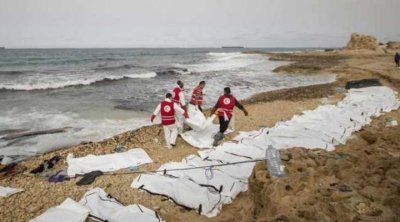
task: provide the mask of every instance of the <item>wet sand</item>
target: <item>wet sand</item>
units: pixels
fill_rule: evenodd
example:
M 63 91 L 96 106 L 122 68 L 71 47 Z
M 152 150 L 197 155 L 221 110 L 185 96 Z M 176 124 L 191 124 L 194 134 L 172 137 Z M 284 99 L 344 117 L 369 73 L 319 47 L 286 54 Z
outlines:
M 107 154 L 112 152 L 118 143 L 125 142 L 128 148 L 140 147 L 144 149 L 155 163 L 140 166 L 140 170 L 156 169 L 162 164 L 169 161 L 178 161 L 190 154 L 194 154 L 198 151 L 178 137 L 176 149 L 166 150 L 164 146 L 162 127 L 155 125 L 141 128 L 135 131 L 124 133 L 97 143 L 87 144 L 57 151 L 23 161 L 20 165 L 27 168 L 26 172 L 0 181 L 0 185 L 26 189 L 23 193 L 0 199 L 0 221 L 26 221 L 39 215 L 51 207 L 58 205 L 67 197 L 79 201 L 83 194 L 93 187 L 100 187 L 126 205 L 137 203 L 158 211 L 163 219 L 170 221 L 278 221 L 363 221 L 398 221 L 400 214 L 400 127 L 385 127 L 385 118 L 389 115 L 400 122 L 400 111 L 394 111 L 375 120 L 361 131 L 356 133 L 345 145 L 338 146 L 334 152 L 296 148 L 281 151 L 286 167 L 287 177 L 280 179 L 270 179 L 263 163 L 257 164 L 250 181 L 250 188 L 248 192 L 242 193 L 230 204 L 225 206 L 217 217 L 207 218 L 181 208 L 163 198 L 130 188 L 131 181 L 138 175 L 133 174 L 101 176 L 90 186 L 76 186 L 77 179 L 55 184 L 40 177 L 32 176 L 29 172 L 45 160 L 59 154 L 63 159 L 55 166 L 55 170 L 65 168 L 66 154 L 71 153 L 78 157 L 93 154 Z M 394 67 L 391 55 L 364 54 L 360 55 L 330 52 L 309 52 L 290 54 L 268 54 L 272 60 L 283 60 L 295 62 L 278 68 L 274 71 L 296 74 L 310 74 L 322 72 L 336 73 L 338 80 L 334 83 L 261 93 L 243 101 L 250 114 L 247 118 L 240 111 L 236 111 L 236 132 L 254 130 L 267 126 L 272 126 L 278 121 L 291 119 L 293 115 L 315 108 L 322 103 L 322 98 L 328 98 L 328 102 L 335 103 L 343 97 L 343 93 L 336 91 L 337 87 L 343 87 L 346 81 L 365 78 L 379 78 L 382 83 L 398 91 L 400 87 L 400 69 Z M 234 132 L 224 140 L 233 138 Z

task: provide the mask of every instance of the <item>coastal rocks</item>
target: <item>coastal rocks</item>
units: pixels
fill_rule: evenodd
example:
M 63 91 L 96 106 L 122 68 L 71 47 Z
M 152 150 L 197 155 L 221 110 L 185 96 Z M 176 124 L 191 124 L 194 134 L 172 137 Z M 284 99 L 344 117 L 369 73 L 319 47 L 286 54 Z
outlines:
M 390 41 L 387 43 L 387 49 L 394 50 L 400 50 L 400 42 Z
M 378 42 L 376 38 L 372 36 L 359 34 L 357 33 L 353 33 L 351 36 L 350 40 L 347 44 L 345 48 L 347 50 L 357 50 L 361 49 L 374 50 L 379 50 L 380 48 Z
M 299 148 L 288 149 L 279 151 L 284 159 L 286 177 L 270 178 L 264 162 L 257 163 L 249 180 L 249 192 L 254 204 L 253 214 L 256 221 L 397 221 L 400 203 L 400 162 L 398 156 L 390 154 L 400 152 L 397 141 L 400 134 L 400 128 L 393 129 L 380 127 L 380 122 L 386 117 L 382 116 L 371 126 L 355 135 L 363 139 L 352 139 L 344 146 L 338 146 L 334 152 L 328 152 L 324 150 L 310 150 Z M 369 151 L 368 155 L 365 151 Z

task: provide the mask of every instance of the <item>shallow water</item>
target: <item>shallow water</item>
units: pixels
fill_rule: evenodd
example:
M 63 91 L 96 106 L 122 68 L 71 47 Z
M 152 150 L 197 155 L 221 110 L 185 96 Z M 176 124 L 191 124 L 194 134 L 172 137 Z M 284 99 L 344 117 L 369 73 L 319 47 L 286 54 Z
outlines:
M 173 89 L 177 80 L 184 80 L 187 100 L 192 89 L 200 80 L 206 80 L 205 97 L 205 105 L 210 106 L 214 104 L 225 86 L 230 86 L 234 95 L 240 99 L 245 98 L 257 92 L 329 82 L 334 80 L 334 75 L 316 75 L 298 76 L 272 73 L 272 69 L 286 63 L 267 60 L 265 56 L 254 54 L 244 54 L 236 49 L 28 49 L 0 51 L 0 130 L 19 129 L 41 130 L 65 127 L 72 127 L 65 133 L 27 137 L 11 141 L 0 140 L 0 155 L 32 155 L 38 152 L 45 152 L 58 148 L 78 144 L 83 141 L 97 141 L 119 133 L 150 124 L 148 117 L 155 107 L 165 94 Z

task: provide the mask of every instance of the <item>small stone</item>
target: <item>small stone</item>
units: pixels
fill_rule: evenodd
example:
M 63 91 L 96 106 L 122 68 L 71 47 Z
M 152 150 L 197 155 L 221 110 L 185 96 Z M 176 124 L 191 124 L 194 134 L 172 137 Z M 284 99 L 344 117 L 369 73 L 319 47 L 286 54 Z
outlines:
M 381 196 L 381 194 L 379 190 L 375 187 L 371 186 L 365 186 L 360 192 L 360 194 L 369 199 L 375 201 L 380 200 Z
M 289 154 L 281 154 L 280 158 L 281 156 L 281 160 L 285 161 L 289 161 L 291 159 L 291 155 Z
M 352 192 L 351 186 L 350 188 L 349 186 L 344 184 L 339 184 L 341 185 L 337 185 L 339 186 L 337 187 L 339 191 L 344 192 Z
M 334 191 L 331 196 L 332 200 L 336 202 L 344 200 L 349 198 L 353 196 L 355 194 L 352 192 L 344 192 Z

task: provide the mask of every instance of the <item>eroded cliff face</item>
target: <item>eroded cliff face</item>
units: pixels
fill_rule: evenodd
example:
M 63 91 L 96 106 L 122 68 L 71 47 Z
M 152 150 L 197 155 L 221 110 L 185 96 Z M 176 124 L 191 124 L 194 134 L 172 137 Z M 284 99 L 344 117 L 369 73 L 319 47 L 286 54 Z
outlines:
M 254 209 L 253 216 L 255 221 L 396 221 L 400 212 L 400 144 L 398 138 L 400 134 L 400 128 L 384 127 L 384 117 L 382 117 L 361 132 L 357 133 L 345 146 L 339 146 L 333 153 L 322 150 L 309 150 L 298 148 L 281 151 L 282 160 L 286 167 L 287 176 L 280 178 L 270 178 L 265 163 L 257 163 L 249 182 L 249 191 L 254 203 Z

